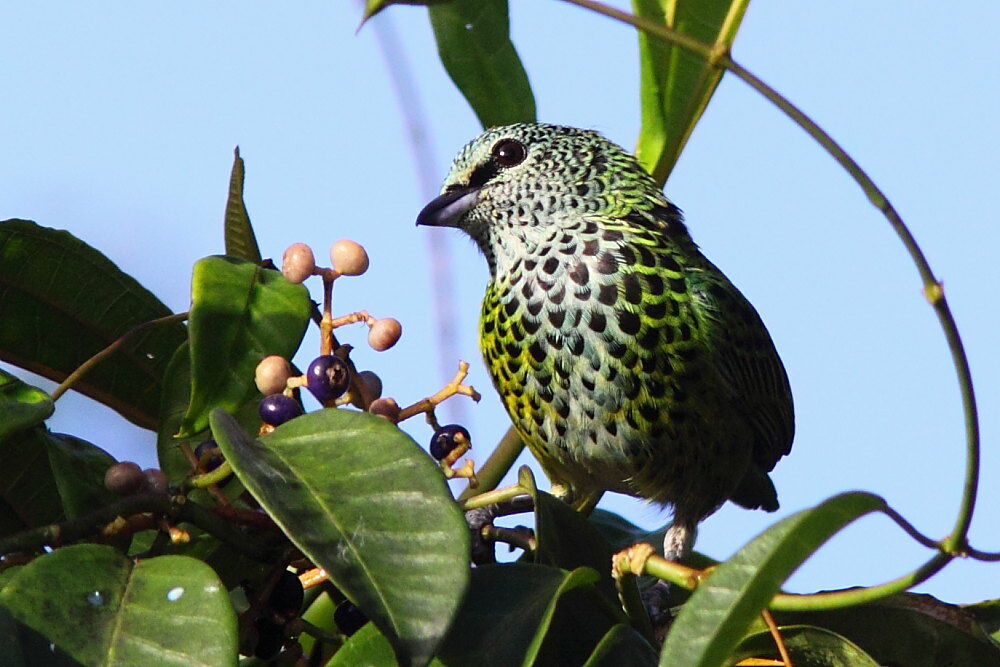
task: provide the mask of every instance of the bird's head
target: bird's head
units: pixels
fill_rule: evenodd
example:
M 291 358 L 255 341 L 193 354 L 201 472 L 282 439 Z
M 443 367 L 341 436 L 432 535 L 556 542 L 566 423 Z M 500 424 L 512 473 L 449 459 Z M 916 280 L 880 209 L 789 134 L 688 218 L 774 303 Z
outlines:
M 647 209 L 668 203 L 653 180 L 630 154 L 595 132 L 568 127 L 530 123 L 491 128 L 463 148 L 455 159 L 445 180 L 441 195 L 429 203 L 417 216 L 417 225 L 459 227 L 474 239 L 492 263 L 498 255 L 529 250 L 558 229 L 572 231 L 580 226 L 582 220 L 626 217 L 636 208 Z

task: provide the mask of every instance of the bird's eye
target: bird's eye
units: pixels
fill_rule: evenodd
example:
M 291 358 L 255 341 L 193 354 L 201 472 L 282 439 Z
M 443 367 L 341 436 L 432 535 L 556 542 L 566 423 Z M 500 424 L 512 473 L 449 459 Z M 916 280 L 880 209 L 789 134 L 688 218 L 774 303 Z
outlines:
M 513 139 L 503 139 L 496 144 L 492 151 L 492 155 L 497 164 L 503 167 L 507 168 L 515 166 L 521 163 L 526 158 L 527 150 L 523 144 Z

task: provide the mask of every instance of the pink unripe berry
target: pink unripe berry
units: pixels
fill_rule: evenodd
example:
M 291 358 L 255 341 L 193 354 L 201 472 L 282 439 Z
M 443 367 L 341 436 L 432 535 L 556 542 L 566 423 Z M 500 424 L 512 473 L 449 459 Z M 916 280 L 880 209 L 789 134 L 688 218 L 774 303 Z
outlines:
M 270 355 L 262 360 L 256 368 L 255 375 L 256 386 L 264 396 L 284 392 L 288 378 L 292 375 L 291 366 L 286 359 L 278 355 Z
M 368 339 L 369 344 L 375 351 L 384 351 L 390 348 L 396 344 L 401 336 L 402 330 L 401 324 L 395 318 L 385 318 L 374 321 L 370 329 Z
M 381 395 L 383 387 L 382 382 L 378 375 L 371 371 L 363 371 L 357 374 L 357 381 L 362 385 L 367 396 L 371 400 L 378 399 Z
M 299 284 L 312 275 L 316 267 L 314 254 L 311 248 L 303 243 L 294 243 L 285 250 L 282 260 L 282 272 L 286 279 L 293 283 Z
M 368 269 L 369 261 L 366 251 L 360 244 L 350 240 L 340 240 L 331 245 L 330 256 L 333 269 L 342 275 L 351 276 L 357 276 L 362 274 Z
M 394 423 L 398 422 L 401 410 L 396 401 L 392 398 L 379 398 L 371 403 L 368 410 L 372 414 L 380 416 Z

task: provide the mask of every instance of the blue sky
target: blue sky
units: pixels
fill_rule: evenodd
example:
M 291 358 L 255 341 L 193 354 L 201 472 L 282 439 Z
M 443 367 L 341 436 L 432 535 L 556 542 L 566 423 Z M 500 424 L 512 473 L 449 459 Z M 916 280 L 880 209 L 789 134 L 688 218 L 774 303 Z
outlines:
M 338 284 L 334 305 L 340 313 L 362 308 L 403 322 L 404 340 L 390 353 L 363 350 L 364 329 L 346 331 L 343 338 L 359 346 L 358 362 L 382 374 L 387 392 L 404 404 L 434 392 L 442 381 L 441 359 L 474 363 L 470 380 L 485 396 L 458 413 L 473 433 L 475 457 L 483 460 L 508 423 L 479 359 L 475 337 L 486 267 L 471 243 L 449 230 L 416 229 L 413 220 L 459 148 L 479 132 L 478 122 L 439 65 L 423 7 L 392 7 L 355 36 L 360 5 L 352 2 L 114 4 L 47 3 L 8 3 L 0 12 L 0 218 L 21 217 L 70 231 L 102 251 L 178 312 L 187 308 L 190 267 L 197 258 L 222 251 L 221 220 L 234 145 L 247 161 L 247 202 L 264 255 L 278 257 L 291 242 L 309 242 L 321 257 L 334 239 L 352 238 L 367 246 L 372 264 L 367 276 Z M 737 79 L 726 76 L 667 185 L 666 192 L 685 211 L 694 238 L 761 311 L 788 369 L 796 401 L 797 433 L 794 449 L 773 474 L 783 508 L 774 516 L 728 506 L 702 524 L 697 549 L 724 558 L 776 519 L 850 488 L 878 492 L 927 534 L 942 537 L 951 527 L 960 494 L 964 455 L 958 391 L 942 335 L 901 245 L 852 181 L 800 130 Z M 738 60 L 793 100 L 837 138 L 883 188 L 916 234 L 944 285 L 967 346 L 982 412 L 983 485 L 971 536 L 977 548 L 1000 549 L 997 437 L 1000 371 L 996 349 L 999 234 L 993 200 L 1000 171 L 995 36 L 1000 4 L 981 1 L 946 7 L 923 1 L 807 3 L 774 0 L 751 4 L 733 51 Z M 594 128 L 631 147 L 638 131 L 636 47 L 631 30 L 563 3 L 512 0 L 512 34 L 531 77 L 541 120 Z M 869 518 L 837 537 L 788 582 L 799 591 L 881 582 L 909 570 L 929 555 L 883 518 Z M 52 428 L 83 436 L 125 458 L 154 464 L 153 437 L 78 396 L 61 398 Z M 388 71 L 402 66 L 380 51 L 377 30 L 395 33 L 419 94 L 426 132 L 419 172 Z M 955 563 L 919 589 L 959 603 L 1000 596 L 996 565 Z M 453 348 L 438 350 L 429 246 L 451 255 L 455 299 L 447 323 Z M 668 516 L 631 498 L 614 497 L 605 505 L 651 528 Z M 424 423 L 405 425 L 422 444 L 431 435 Z M 316 351 L 314 334 L 298 361 L 306 364 Z

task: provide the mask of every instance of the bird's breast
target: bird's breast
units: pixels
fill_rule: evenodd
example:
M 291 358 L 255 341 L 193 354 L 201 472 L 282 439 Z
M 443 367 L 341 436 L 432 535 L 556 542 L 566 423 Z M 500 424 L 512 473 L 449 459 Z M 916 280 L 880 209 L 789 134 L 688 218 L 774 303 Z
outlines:
M 683 418 L 686 397 L 681 378 L 692 371 L 694 334 L 688 311 L 688 297 L 676 261 L 667 270 L 650 250 L 645 258 L 640 250 L 621 251 L 621 233 L 572 237 L 510 262 L 508 271 L 496 273 L 484 300 L 481 327 L 481 347 L 495 383 L 516 426 L 537 454 L 600 477 L 609 488 L 616 488 L 607 477 L 622 478 L 649 453 L 651 439 L 666 441 L 676 437 L 674 421 Z

